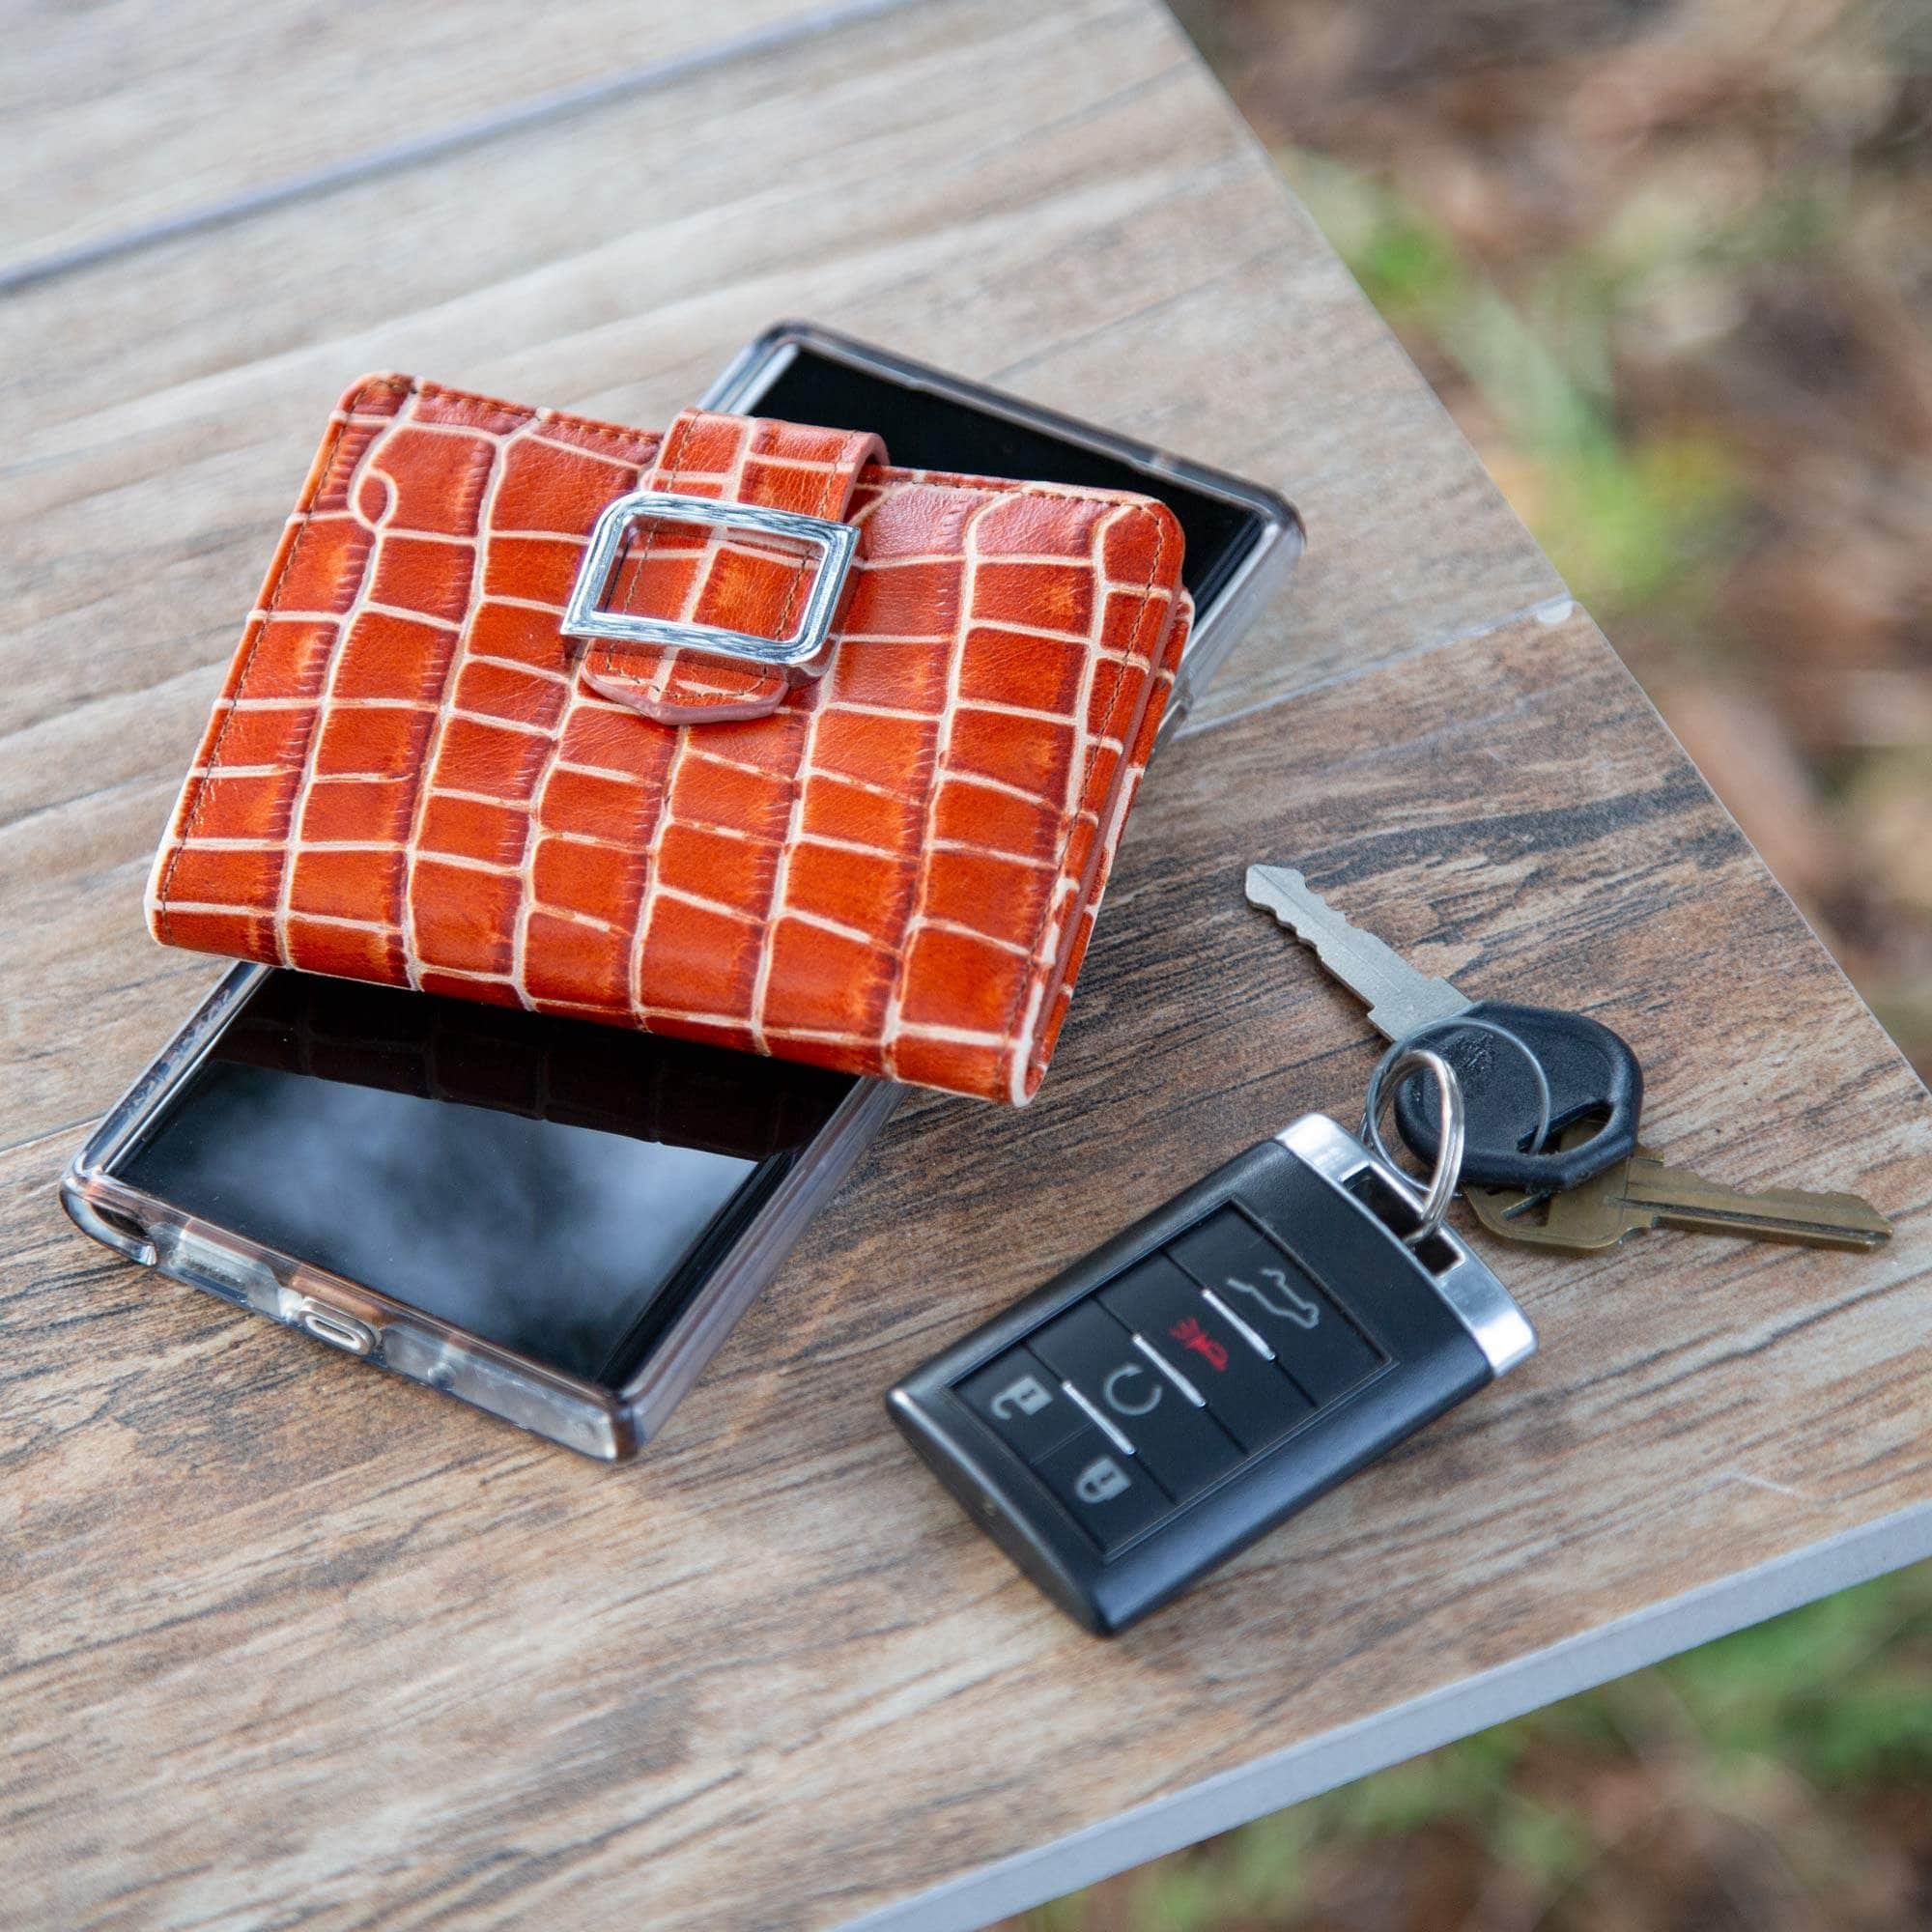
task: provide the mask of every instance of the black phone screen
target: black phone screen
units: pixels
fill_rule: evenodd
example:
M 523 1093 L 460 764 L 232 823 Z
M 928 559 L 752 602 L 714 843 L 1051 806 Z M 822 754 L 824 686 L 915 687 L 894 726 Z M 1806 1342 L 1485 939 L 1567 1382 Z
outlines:
M 403 1301 L 477 1337 L 600 1386 L 618 1389 L 848 1094 L 850 1076 L 575 1020 L 276 970 L 266 976 L 159 1117 L 116 1167 L 121 1178 L 177 1208 Z
M 1251 507 L 1041 429 L 846 361 L 804 343 L 791 345 L 789 356 L 771 378 L 756 384 L 742 407 L 756 413 L 831 428 L 876 431 L 895 466 L 1139 492 L 1159 498 L 1175 513 L 1184 534 L 1183 582 L 1195 600 L 1199 622 L 1264 532 L 1264 518 Z
M 364 1286 L 555 1370 L 610 1389 L 621 1388 L 853 1088 L 852 1077 L 556 1017 L 276 971 L 266 977 L 195 1071 L 174 1091 L 116 1172 L 135 1187 L 210 1222 Z M 826 426 L 878 429 L 897 464 L 1140 490 L 1168 501 L 1187 535 L 1185 578 L 1202 613 L 1262 532 L 1254 511 L 1037 430 L 796 346 L 781 370 L 740 406 Z

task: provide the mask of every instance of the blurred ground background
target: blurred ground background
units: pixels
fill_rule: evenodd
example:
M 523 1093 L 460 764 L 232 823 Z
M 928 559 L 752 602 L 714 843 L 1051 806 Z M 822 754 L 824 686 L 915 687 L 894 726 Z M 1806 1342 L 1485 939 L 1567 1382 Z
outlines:
M 1579 598 L 1598 618 L 1772 867 L 1922 1072 L 1932 1062 L 1932 0 L 1177 0 L 1181 20 Z M 1168 1859 L 1011 1922 L 1016 1932 L 1838 1932 L 1932 1927 L 1932 1567 L 1888 1577 Z

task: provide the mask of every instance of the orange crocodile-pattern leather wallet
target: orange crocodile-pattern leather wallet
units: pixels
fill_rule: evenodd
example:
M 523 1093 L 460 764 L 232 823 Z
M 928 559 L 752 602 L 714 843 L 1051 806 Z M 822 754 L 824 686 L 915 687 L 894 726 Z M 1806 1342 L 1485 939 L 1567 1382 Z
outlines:
M 875 437 L 689 411 L 662 437 L 384 375 L 354 386 L 337 410 L 242 639 L 151 874 L 149 923 L 160 941 L 302 969 L 569 1014 L 1012 1102 L 1030 1098 L 1046 1067 L 1188 627 L 1179 528 L 1164 505 L 1134 495 L 892 469 Z M 680 646 L 578 639 L 560 626 L 590 531 L 612 499 L 641 488 L 784 510 L 857 526 L 859 542 L 826 648 L 799 672 Z M 630 533 L 599 610 L 783 638 L 816 578 L 811 554 L 770 536 L 655 519 Z

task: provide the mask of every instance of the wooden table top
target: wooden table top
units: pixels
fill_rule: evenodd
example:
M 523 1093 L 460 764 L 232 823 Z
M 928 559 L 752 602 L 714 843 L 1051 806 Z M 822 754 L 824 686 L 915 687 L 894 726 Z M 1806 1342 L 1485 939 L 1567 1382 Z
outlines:
M 1926 1389 L 1927 1097 L 1530 541 L 1164 14 L 1146 0 L 589 5 L 107 5 L 20 22 L 4 80 L 10 194 L 0 244 L 4 667 L 0 823 L 6 1145 L 0 1152 L 0 1837 L 12 1922 L 52 1926 L 685 1926 L 970 1925 L 1932 1547 Z M 924 1096 L 906 1108 L 640 1463 L 601 1468 L 109 1257 L 67 1226 L 52 1190 L 64 1159 L 219 970 L 149 943 L 138 911 L 144 867 L 323 414 L 350 376 L 383 365 L 644 424 L 666 421 L 751 334 L 801 313 L 1284 488 L 1307 516 L 1310 554 L 1149 779 L 1052 1077 L 1022 1114 Z M 879 1395 L 901 1372 L 1189 1178 L 1310 1107 L 1351 1117 L 1377 1048 L 1355 1005 L 1240 898 L 1253 858 L 1287 859 L 1421 963 L 1485 994 L 1581 1004 L 1645 1052 L 1652 1143 L 1735 1183 L 1858 1187 L 1901 1220 L 1889 1251 L 1865 1259 L 1660 1234 L 1590 1262 L 1489 1249 L 1542 1333 L 1533 1362 L 1115 1644 L 1075 1632 L 980 1538 L 884 1422 Z

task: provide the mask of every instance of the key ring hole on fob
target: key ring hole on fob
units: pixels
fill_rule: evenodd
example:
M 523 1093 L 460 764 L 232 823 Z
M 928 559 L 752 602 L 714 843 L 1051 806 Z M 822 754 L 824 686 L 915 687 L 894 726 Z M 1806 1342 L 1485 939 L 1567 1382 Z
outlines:
M 1417 1246 L 1437 1232 L 1460 1181 L 1466 1139 L 1466 1105 L 1460 1080 L 1446 1058 L 1419 1044 L 1427 1037 L 1460 1027 L 1497 1035 L 1518 1050 L 1528 1064 L 1538 1094 L 1539 1124 L 1528 1151 L 1538 1152 L 1548 1140 L 1552 1119 L 1552 1098 L 1548 1075 L 1536 1054 L 1512 1031 L 1492 1021 L 1451 1015 L 1417 1026 L 1384 1051 L 1370 1078 L 1361 1137 L 1390 1168 L 1398 1166 L 1381 1133 L 1380 1119 L 1385 1097 L 1410 1073 L 1428 1072 L 1436 1084 L 1442 1125 L 1435 1165 L 1422 1208 L 1419 1225 L 1403 1238 L 1409 1247 Z

